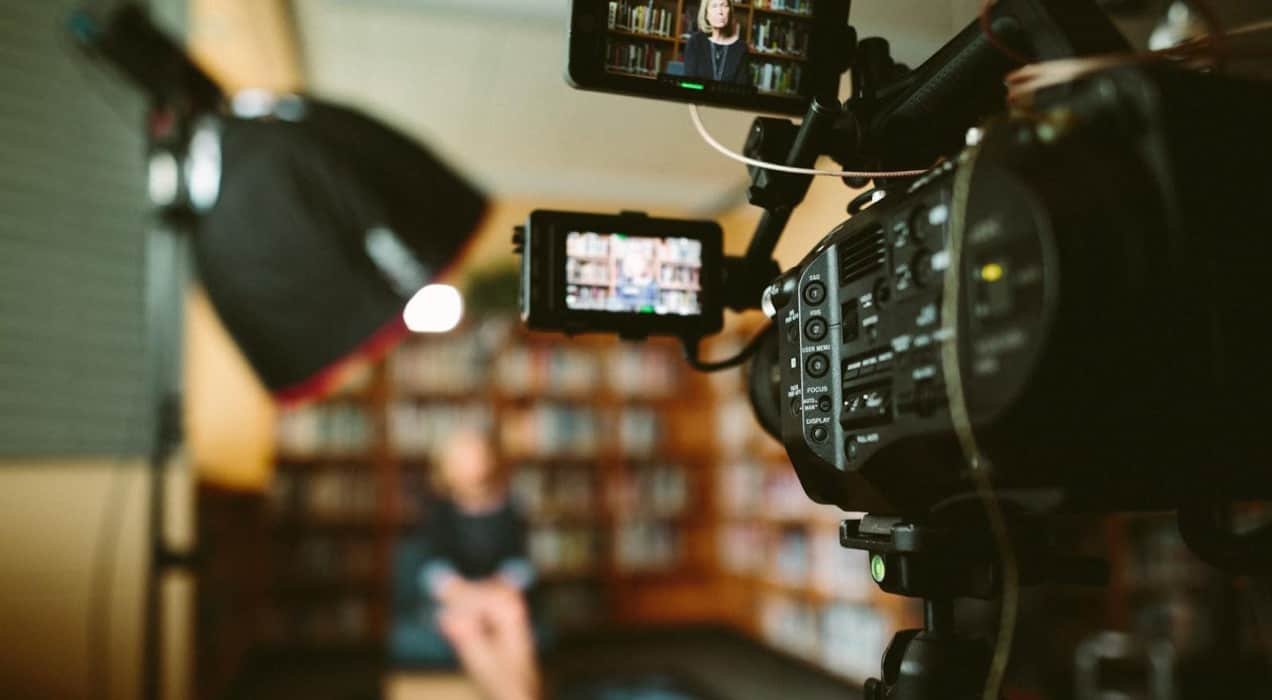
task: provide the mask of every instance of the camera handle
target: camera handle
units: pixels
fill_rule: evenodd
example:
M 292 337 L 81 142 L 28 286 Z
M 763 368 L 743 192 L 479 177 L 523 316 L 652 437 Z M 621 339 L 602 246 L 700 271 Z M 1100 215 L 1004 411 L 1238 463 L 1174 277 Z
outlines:
M 827 155 L 844 164 L 856 162 L 859 149 L 859 123 L 853 113 L 853 104 L 862 109 L 872 107 L 878 90 L 905 72 L 892 61 L 887 41 L 876 38 L 859 41 L 852 26 L 845 26 L 837 43 L 842 48 L 839 65 L 841 71 L 853 71 L 854 98 L 842 106 L 835 97 L 820 95 L 813 98 L 801 123 L 797 126 L 787 119 L 759 117 L 753 121 L 743 151 L 749 158 L 800 168 L 813 168 L 818 157 Z M 765 210 L 751 238 L 745 257 L 728 256 L 725 261 L 725 305 L 739 311 L 759 308 L 762 292 L 781 272 L 772 255 L 793 211 L 804 200 L 813 179 L 813 175 L 788 173 L 748 166 L 751 180 L 747 193 L 749 202 Z
M 924 627 L 897 632 L 886 649 L 881 664 L 881 678 L 870 678 L 865 685 L 865 700 L 981 700 L 991 660 L 988 642 L 959 636 L 954 623 L 954 599 L 959 598 L 993 599 L 1001 592 L 1001 578 L 995 549 L 985 527 L 970 518 L 939 526 L 896 517 L 870 515 L 841 522 L 840 546 L 867 551 L 871 578 L 887 593 L 924 599 Z M 1010 519 L 1013 547 L 1017 550 L 1021 584 L 1058 583 L 1081 585 L 1103 585 L 1108 581 L 1108 563 L 1096 558 L 1055 555 L 1047 544 L 1041 527 L 1027 518 Z
M 752 236 L 745 256 L 726 256 L 724 302 L 727 307 L 739 311 L 759 309 L 763 291 L 780 273 L 780 267 L 772 258 L 773 252 L 794 208 L 803 201 L 812 180 L 812 175 L 798 175 L 748 167 L 752 177 L 747 200 L 765 210 Z M 816 97 L 798 128 L 788 120 L 762 117 L 754 120 L 743 152 L 750 157 L 795 167 L 811 168 L 818 157 L 830 149 L 836 124 L 844 110 L 837 102 Z

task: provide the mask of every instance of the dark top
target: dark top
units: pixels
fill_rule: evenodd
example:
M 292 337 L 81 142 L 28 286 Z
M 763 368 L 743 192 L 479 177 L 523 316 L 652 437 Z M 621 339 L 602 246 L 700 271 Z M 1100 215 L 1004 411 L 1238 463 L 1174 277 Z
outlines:
M 483 579 L 504 571 L 509 565 L 528 566 L 526 537 L 528 532 L 526 522 L 510 499 L 494 510 L 478 514 L 465 513 L 450 500 L 438 499 L 427 504 L 427 512 L 421 537 L 430 565 L 440 565 L 467 579 Z
M 727 45 L 714 44 L 706 33 L 696 32 L 689 37 L 684 50 L 685 76 L 743 85 L 751 85 L 751 79 L 748 54 L 745 42 L 740 36 L 734 43 Z

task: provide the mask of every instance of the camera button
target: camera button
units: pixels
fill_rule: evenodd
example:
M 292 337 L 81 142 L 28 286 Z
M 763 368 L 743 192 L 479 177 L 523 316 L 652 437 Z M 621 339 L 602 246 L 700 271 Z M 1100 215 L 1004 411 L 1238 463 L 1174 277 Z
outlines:
M 824 284 L 818 281 L 814 281 L 805 286 L 803 293 L 803 297 L 806 302 L 811 305 L 816 305 L 821 303 L 825 300 L 826 294 L 826 289 Z
M 825 442 L 828 437 L 828 431 L 826 427 L 819 425 L 812 428 L 810 435 L 813 441 L 820 443 Z
M 822 317 L 814 317 L 805 324 L 804 331 L 809 340 L 815 341 L 819 341 L 825 338 L 827 334 L 828 328 L 827 322 Z
M 809 374 L 813 377 L 821 377 L 825 375 L 829 369 L 829 360 L 823 353 L 815 353 L 806 359 L 806 368 Z

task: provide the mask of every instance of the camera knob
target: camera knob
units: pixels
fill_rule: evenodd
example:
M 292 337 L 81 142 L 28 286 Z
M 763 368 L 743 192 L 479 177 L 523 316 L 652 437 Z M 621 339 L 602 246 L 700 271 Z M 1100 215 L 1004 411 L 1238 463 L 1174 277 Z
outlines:
M 798 288 L 798 281 L 795 276 L 787 274 L 780 278 L 767 287 L 762 295 L 761 308 L 770 319 L 775 318 L 778 310 L 787 306 L 794 298 Z

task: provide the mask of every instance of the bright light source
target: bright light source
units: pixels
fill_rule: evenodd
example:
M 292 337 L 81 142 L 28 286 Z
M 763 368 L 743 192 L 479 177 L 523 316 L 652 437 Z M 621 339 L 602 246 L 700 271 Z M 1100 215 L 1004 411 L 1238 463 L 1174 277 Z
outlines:
M 405 307 L 403 315 L 407 327 L 413 332 L 426 333 L 441 333 L 449 331 L 456 327 L 462 318 L 463 312 L 463 300 L 458 290 L 450 285 L 433 284 L 424 287 L 415 294 Z
M 163 207 L 172 205 L 176 200 L 179 194 L 180 182 L 180 166 L 175 156 L 171 152 L 161 150 L 152 153 L 149 161 L 147 186 L 149 198 L 153 204 Z
M 189 145 L 185 172 L 190 202 L 197 212 L 206 212 L 214 206 L 219 196 L 221 177 L 221 150 L 219 129 L 215 121 L 210 119 L 203 119 L 194 132 Z

